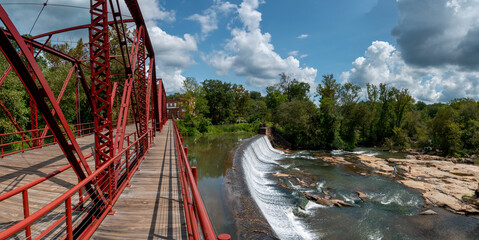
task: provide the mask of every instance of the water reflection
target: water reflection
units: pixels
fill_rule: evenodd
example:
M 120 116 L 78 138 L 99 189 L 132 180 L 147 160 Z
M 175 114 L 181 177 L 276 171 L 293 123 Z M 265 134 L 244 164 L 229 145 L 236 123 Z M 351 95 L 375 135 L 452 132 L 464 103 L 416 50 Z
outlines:
M 188 149 L 189 160 L 192 167 L 197 167 L 198 187 L 213 225 L 216 229 L 217 233 L 228 233 L 233 236 L 237 235 L 234 225 L 234 217 L 226 205 L 223 192 L 223 179 L 227 169 L 231 168 L 232 164 L 232 150 L 240 140 L 251 137 L 256 134 L 250 133 L 225 133 L 223 134 L 207 135 L 199 137 L 184 137 L 184 144 Z

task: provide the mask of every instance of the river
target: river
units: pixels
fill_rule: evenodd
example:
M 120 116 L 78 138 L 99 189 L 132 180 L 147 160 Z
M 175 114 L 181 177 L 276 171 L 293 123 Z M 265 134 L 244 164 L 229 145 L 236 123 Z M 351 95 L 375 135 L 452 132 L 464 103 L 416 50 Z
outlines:
M 268 173 L 246 176 L 258 182 L 264 182 L 264 185 L 250 186 L 262 194 L 256 201 L 267 219 L 281 238 L 286 239 L 417 239 L 479 239 L 479 219 L 450 213 L 442 209 L 434 208 L 438 215 L 429 216 L 417 215 L 424 210 L 424 201 L 420 194 L 395 182 L 390 178 L 376 175 L 364 176 L 351 167 L 341 165 L 333 166 L 314 157 L 319 151 L 298 151 L 293 153 L 275 156 L 273 161 L 263 166 L 261 162 L 255 162 L 254 157 L 249 164 Z M 241 140 L 252 136 L 252 134 L 236 134 L 227 134 L 209 135 L 195 138 L 189 137 L 184 138 L 192 165 L 198 167 L 198 185 L 210 217 L 218 233 L 229 233 L 236 237 L 237 230 L 234 226 L 234 217 L 225 203 L 223 188 L 223 181 L 226 170 L 232 166 L 232 155 L 227 153 Z M 316 176 L 319 180 L 311 187 L 303 187 L 287 182 L 291 189 L 285 189 L 277 186 L 278 179 L 271 175 L 275 173 L 288 173 L 297 171 Z M 324 207 L 309 201 L 303 197 L 303 192 L 316 193 L 325 190 L 335 199 L 339 199 L 355 206 L 346 208 Z M 353 154 L 374 155 L 378 157 L 405 157 L 402 153 L 392 155 L 373 149 L 357 149 Z M 357 196 L 356 191 L 367 193 L 368 200 L 364 202 Z M 330 154 L 340 155 L 348 152 L 334 151 Z
M 223 134 L 206 135 L 199 137 L 184 137 L 184 144 L 188 149 L 188 154 L 191 166 L 197 168 L 197 175 L 198 187 L 211 220 L 215 229 L 218 234 L 227 233 L 232 236 L 236 236 L 236 232 L 233 215 L 228 207 L 224 198 L 223 183 L 224 178 L 227 169 L 231 168 L 232 164 L 232 157 L 228 153 L 243 139 L 248 138 L 254 135 L 253 133 L 227 133 Z

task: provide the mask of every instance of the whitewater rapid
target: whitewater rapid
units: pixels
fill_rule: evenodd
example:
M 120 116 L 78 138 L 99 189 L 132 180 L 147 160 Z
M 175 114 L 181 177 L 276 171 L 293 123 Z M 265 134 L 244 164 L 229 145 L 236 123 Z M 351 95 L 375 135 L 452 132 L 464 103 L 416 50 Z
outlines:
M 275 167 L 279 165 L 276 161 L 285 157 L 284 153 L 278 150 L 274 149 L 266 136 L 263 136 L 256 139 L 247 146 L 242 157 L 242 166 L 244 170 L 245 180 L 251 195 L 269 224 L 280 239 L 312 239 L 316 238 L 306 228 L 292 212 L 293 205 L 287 196 L 278 190 L 277 183 L 266 176 L 273 172 Z

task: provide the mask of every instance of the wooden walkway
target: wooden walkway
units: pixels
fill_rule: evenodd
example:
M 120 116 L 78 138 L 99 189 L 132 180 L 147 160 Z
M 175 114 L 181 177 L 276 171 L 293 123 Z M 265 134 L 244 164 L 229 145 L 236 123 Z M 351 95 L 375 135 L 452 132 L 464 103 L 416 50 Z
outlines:
M 172 122 L 168 121 L 161 133 L 157 133 L 154 144 L 140 166 L 141 171 L 137 172 L 130 181 L 132 187 L 127 187 L 113 207 L 115 214 L 106 217 L 91 239 L 186 239 L 187 235 L 179 182 Z M 17 187 L 22 186 L 36 179 L 69 164 L 58 145 L 51 145 L 42 148 L 8 156 L 0 160 L 0 194 L 7 192 Z M 30 214 L 32 214 L 64 193 L 79 182 L 72 168 L 28 190 Z M 22 195 L 20 194 L 0 203 L 0 231 L 23 219 Z M 76 139 L 85 155 L 92 153 L 94 146 L 94 136 L 91 135 Z M 32 225 L 32 233 L 43 230 L 59 217 L 52 213 Z M 54 239 L 62 235 L 62 232 L 57 232 L 42 239 Z M 22 230 L 13 239 L 23 239 L 25 235 Z M 135 126 L 131 125 L 127 127 L 126 133 L 135 131 Z M 94 171 L 94 161 L 91 157 L 87 162 Z M 61 213 L 65 209 L 58 209 Z
M 150 149 L 145 159 L 140 166 L 141 170 L 134 175 L 130 182 L 131 187 L 127 187 L 113 207 L 115 214 L 111 216 L 106 217 L 92 237 L 94 239 L 187 239 L 186 223 L 181 198 L 181 191 L 177 165 L 173 128 L 171 120 L 169 120 L 160 134 L 155 137 L 155 144 Z

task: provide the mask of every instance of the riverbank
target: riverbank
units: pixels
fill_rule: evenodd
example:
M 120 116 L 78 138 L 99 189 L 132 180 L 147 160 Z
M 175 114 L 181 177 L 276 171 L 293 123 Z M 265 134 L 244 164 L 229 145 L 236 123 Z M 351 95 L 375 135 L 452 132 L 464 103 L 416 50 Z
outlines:
M 190 122 L 186 122 L 183 120 L 178 120 L 177 122 L 180 133 L 184 136 L 201 136 L 214 134 L 225 133 L 251 133 L 256 134 L 259 128 L 260 123 L 237 123 L 231 124 L 213 125 L 207 124 L 200 126 L 194 124 Z
M 467 196 L 473 196 L 479 182 L 479 166 L 471 164 L 465 164 L 461 161 L 457 159 L 450 160 L 436 156 L 422 155 L 407 155 L 405 159 L 391 158 L 382 159 L 374 156 L 351 154 L 346 154 L 341 156 L 335 155 L 327 155 L 318 153 L 314 156 L 323 161 L 335 165 L 342 164 L 354 169 L 359 173 L 363 175 L 368 175 L 377 174 L 392 178 L 399 183 L 411 188 L 418 190 L 422 195 L 427 205 L 444 208 L 454 213 L 465 215 L 479 215 L 479 206 L 477 201 Z
M 224 183 L 225 185 L 225 195 L 229 206 L 231 206 L 232 211 L 235 216 L 235 223 L 237 231 L 238 239 L 278 239 L 271 227 L 254 201 L 247 186 L 242 162 L 246 149 L 256 140 L 262 136 L 257 136 L 244 140 L 235 148 L 230 152 L 234 152 L 232 167 L 226 171 Z

